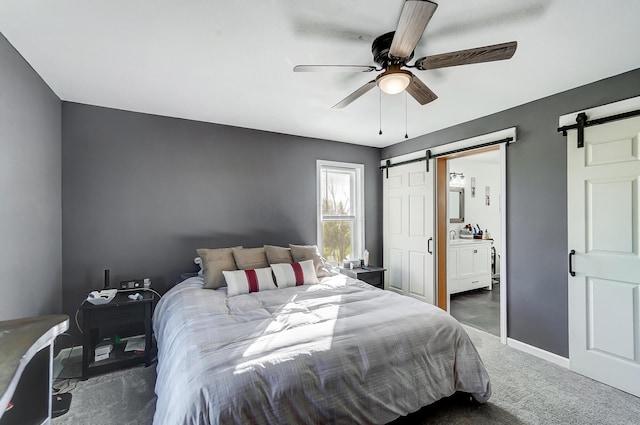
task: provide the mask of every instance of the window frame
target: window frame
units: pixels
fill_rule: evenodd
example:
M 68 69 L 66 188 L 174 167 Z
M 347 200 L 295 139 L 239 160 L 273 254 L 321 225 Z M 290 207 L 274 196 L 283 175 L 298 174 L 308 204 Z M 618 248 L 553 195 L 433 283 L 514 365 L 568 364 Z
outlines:
M 316 160 L 316 173 L 317 193 L 316 197 L 317 207 L 316 217 L 317 225 L 317 239 L 316 243 L 321 254 L 323 253 L 323 225 L 324 221 L 346 220 L 353 220 L 353 243 L 351 256 L 360 259 L 365 248 L 365 232 L 364 189 L 364 164 L 342 162 L 323 160 Z M 353 206 L 353 216 L 326 216 L 330 220 L 325 220 L 322 211 L 322 174 L 323 170 L 346 170 L 355 174 L 355 180 L 352 187 L 351 202 L 356 202 Z

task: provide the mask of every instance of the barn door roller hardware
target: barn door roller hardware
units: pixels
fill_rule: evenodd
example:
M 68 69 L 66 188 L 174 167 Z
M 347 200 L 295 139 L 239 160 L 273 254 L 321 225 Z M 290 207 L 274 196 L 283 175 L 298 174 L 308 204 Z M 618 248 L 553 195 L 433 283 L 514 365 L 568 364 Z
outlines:
M 429 161 L 432 157 L 430 150 L 426 150 L 425 156 L 418 158 L 410 160 L 400 162 L 392 164 L 388 158 L 386 161 L 384 166 L 380 166 L 380 170 L 386 170 L 386 177 L 388 180 L 389 174 L 389 168 L 422 161 L 426 161 L 426 171 L 429 172 Z
M 431 159 L 467 151 L 503 143 L 507 143 L 507 145 L 514 140 L 511 136 L 506 138 L 481 144 L 449 151 L 436 154 L 432 154 L 430 150 L 426 150 L 424 157 L 413 159 L 392 164 L 390 160 L 387 159 L 385 165 L 380 166 L 380 170 L 386 170 L 386 178 L 388 178 L 388 172 L 389 168 L 402 165 L 423 161 L 426 161 L 426 172 L 430 171 L 429 163 Z
M 576 117 L 576 124 L 564 126 L 557 129 L 558 132 L 562 132 L 563 136 L 567 136 L 567 131 L 570 130 L 576 129 L 578 133 L 577 136 L 577 148 L 584 148 L 584 128 L 592 126 L 601 125 L 610 122 L 634 117 L 640 115 L 640 109 L 596 119 L 589 120 L 585 112 L 581 112 Z

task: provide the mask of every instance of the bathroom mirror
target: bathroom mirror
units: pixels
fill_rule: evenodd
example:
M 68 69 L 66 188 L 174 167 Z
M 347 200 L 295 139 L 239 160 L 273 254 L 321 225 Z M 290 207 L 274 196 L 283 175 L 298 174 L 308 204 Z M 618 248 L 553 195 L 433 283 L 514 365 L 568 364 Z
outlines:
M 449 211 L 450 223 L 464 223 L 464 188 L 458 187 L 449 187 Z

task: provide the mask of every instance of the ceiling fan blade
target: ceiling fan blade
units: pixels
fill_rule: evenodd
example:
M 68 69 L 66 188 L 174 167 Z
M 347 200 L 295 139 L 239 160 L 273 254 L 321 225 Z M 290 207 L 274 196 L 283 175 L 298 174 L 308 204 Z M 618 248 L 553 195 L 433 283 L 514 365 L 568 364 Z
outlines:
M 398 58 L 406 58 L 410 56 L 419 40 L 422 36 L 427 25 L 434 13 L 438 5 L 430 1 L 420 0 L 406 0 L 403 7 L 389 52 L 389 55 Z
M 424 57 L 417 60 L 415 65 L 418 69 L 423 70 L 434 69 L 462 65 L 510 59 L 515 53 L 517 46 L 517 41 L 482 47 L 441 54 Z
M 372 66 L 344 65 L 298 65 L 293 68 L 293 72 L 323 72 L 327 71 L 334 72 L 371 72 L 376 70 L 376 68 Z
M 352 93 L 341 101 L 332 107 L 337 109 L 344 108 L 376 86 L 375 80 L 372 80 L 359 88 Z
M 429 103 L 437 99 L 439 97 L 424 84 L 419 78 L 414 75 L 411 82 L 406 89 L 406 90 L 416 101 L 422 105 Z

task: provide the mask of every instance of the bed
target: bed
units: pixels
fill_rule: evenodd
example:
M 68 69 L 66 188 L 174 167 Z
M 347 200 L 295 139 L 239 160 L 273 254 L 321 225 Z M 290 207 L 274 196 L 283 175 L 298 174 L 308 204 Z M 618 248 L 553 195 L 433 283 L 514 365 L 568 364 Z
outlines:
M 158 342 L 157 401 L 154 424 L 351 424 L 355 423 L 384 424 L 457 392 L 466 392 L 483 404 L 490 396 L 489 377 L 475 348 L 461 325 L 446 312 L 417 300 L 375 288 L 363 282 L 341 275 L 322 278 L 319 283 L 228 297 L 224 288 L 216 290 L 204 289 L 202 277 L 192 277 L 172 288 L 159 302 L 154 314 L 154 330 Z

